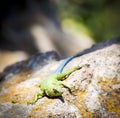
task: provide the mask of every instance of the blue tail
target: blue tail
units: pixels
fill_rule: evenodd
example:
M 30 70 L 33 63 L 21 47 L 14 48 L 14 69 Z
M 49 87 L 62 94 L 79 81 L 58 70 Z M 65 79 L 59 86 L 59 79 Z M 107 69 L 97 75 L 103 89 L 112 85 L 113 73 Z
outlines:
M 67 58 L 63 60 L 63 61 L 60 65 L 56 70 L 55 73 L 60 74 L 67 63 L 73 59 L 74 57 L 75 56 L 71 56 Z

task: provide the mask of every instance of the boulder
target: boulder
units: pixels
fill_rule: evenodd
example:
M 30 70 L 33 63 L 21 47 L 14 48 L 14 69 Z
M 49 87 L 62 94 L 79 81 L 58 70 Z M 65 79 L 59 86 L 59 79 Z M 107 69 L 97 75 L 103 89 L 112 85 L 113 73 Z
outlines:
M 26 66 L 16 73 L 12 72 L 12 76 L 9 72 L 13 68 L 12 66 L 1 73 L 0 92 L 0 118 L 119 118 L 120 116 L 120 39 L 117 39 L 117 43 L 111 43 L 110 44 L 92 52 L 81 56 L 74 59 L 66 65 L 63 71 L 64 73 L 68 69 L 73 67 L 77 65 L 81 66 L 86 64 L 90 66 L 83 66 L 81 69 L 74 72 L 63 81 L 66 84 L 68 84 L 74 88 L 71 92 L 66 88 L 63 88 L 63 92 L 62 96 L 54 98 L 50 98 L 46 96 L 39 99 L 34 103 L 33 101 L 35 93 L 39 90 L 38 84 L 47 76 L 56 70 L 56 69 L 62 61 L 58 61 L 54 60 L 39 67 L 36 63 L 32 70 L 30 65 L 27 69 L 24 69 Z M 44 61 L 47 62 L 47 59 L 44 58 Z M 25 61 L 23 65 L 26 65 Z M 35 61 L 33 64 L 37 62 Z

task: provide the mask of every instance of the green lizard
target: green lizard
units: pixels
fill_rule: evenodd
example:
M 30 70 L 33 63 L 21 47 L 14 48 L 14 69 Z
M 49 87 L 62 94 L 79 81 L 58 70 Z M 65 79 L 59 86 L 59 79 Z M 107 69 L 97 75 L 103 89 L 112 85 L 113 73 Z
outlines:
M 77 66 L 68 70 L 64 73 L 57 73 L 58 71 L 50 75 L 40 83 L 39 87 L 40 87 L 38 92 L 36 92 L 34 100 L 36 102 L 40 96 L 41 97 L 42 97 L 46 95 L 47 96 L 52 98 L 53 97 L 57 97 L 62 95 L 62 87 L 65 87 L 69 89 L 70 91 L 72 88 L 72 87 L 68 85 L 64 84 L 63 83 L 62 81 L 73 72 L 76 70 L 80 69 L 81 67 L 79 66 Z
M 69 57 L 63 60 L 62 64 L 60 64 L 60 65 L 56 70 L 55 72 L 50 75 L 39 84 L 39 89 L 36 93 L 34 98 L 34 102 L 36 102 L 37 101 L 39 97 L 47 96 L 52 98 L 61 96 L 63 92 L 62 91 L 62 87 L 65 87 L 69 89 L 69 90 L 73 89 L 73 87 L 68 85 L 63 84 L 63 82 L 62 81 L 73 72 L 82 68 L 84 65 L 82 66 L 77 66 L 67 70 L 66 72 L 62 73 L 62 71 L 66 64 L 74 58 L 79 56 L 77 55 L 80 54 L 79 55 L 81 54 L 82 56 L 82 52 L 77 54 L 76 55 Z M 87 65 L 86 63 L 85 65 Z
M 61 89 L 62 87 L 66 87 L 70 89 L 70 91 L 72 87 L 68 85 L 63 84 L 63 82 L 62 82 L 65 78 L 66 77 L 70 75 L 70 74 L 76 70 L 80 69 L 81 67 L 79 66 L 75 67 L 71 69 L 70 69 L 64 73 L 62 73 L 62 71 L 66 64 L 72 60 L 73 58 L 81 56 L 89 53 L 103 48 L 113 44 L 113 43 L 117 44 L 115 43 L 120 43 L 119 37 L 118 39 L 114 39 L 109 41 L 109 40 L 103 43 L 103 42 L 96 45 L 93 45 L 92 47 L 82 51 L 83 52 L 80 52 L 73 56 L 67 58 L 63 60 L 63 63 L 61 64 L 60 65 L 54 73 L 50 75 L 44 80 L 40 83 L 39 87 L 40 87 L 38 92 L 36 92 L 35 96 L 34 101 L 37 101 L 40 96 L 42 97 L 46 95 L 46 96 L 51 97 L 57 97 L 62 95 L 62 91 Z

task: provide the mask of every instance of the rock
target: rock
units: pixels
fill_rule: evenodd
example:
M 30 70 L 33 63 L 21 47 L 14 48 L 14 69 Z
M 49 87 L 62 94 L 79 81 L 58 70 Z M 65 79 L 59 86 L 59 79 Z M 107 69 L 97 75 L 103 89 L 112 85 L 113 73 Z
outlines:
M 55 61 L 46 65 L 41 68 L 37 68 L 35 63 L 34 69 L 31 69 L 31 71 L 21 71 L 14 75 L 9 77 L 9 76 L 5 79 L 4 79 L 7 75 L 4 76 L 0 84 L 0 118 L 51 118 L 90 118 L 98 118 L 96 117 L 105 118 L 120 118 L 120 39 L 117 39 L 117 43 L 114 39 L 113 43 L 109 43 L 111 44 L 103 47 L 103 48 L 90 53 L 74 59 L 68 64 L 66 66 L 63 71 L 65 71 L 69 68 L 79 65 L 89 64 L 89 66 L 85 66 L 78 70 L 73 73 L 63 82 L 72 86 L 73 86 L 74 90 L 70 92 L 67 88 L 63 88 L 63 93 L 61 97 L 56 98 L 52 98 L 44 97 L 40 99 L 35 103 L 32 103 L 35 93 L 39 89 L 38 85 L 45 77 L 53 72 L 58 66 L 61 62 L 57 62 Z
M 56 60 L 59 60 L 59 57 L 57 53 L 53 51 L 49 52 L 43 53 L 39 53 L 33 56 L 29 59 L 24 61 L 21 61 L 10 66 L 6 67 L 2 73 L 0 73 L 0 80 L 6 79 L 9 78 L 15 74 L 18 74 L 27 72 L 27 73 L 31 71 L 33 71 L 37 68 L 39 68 L 39 69 L 48 64 Z

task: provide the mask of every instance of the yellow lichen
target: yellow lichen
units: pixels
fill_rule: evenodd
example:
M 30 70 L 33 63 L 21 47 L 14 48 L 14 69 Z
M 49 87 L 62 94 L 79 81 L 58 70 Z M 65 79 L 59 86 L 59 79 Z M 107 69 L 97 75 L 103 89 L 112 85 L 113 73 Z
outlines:
M 99 96 L 99 100 L 102 106 L 103 107 L 109 112 L 113 112 L 119 115 L 120 117 L 120 103 L 119 102 L 120 98 L 120 94 L 118 94 L 118 90 L 116 89 L 111 89 L 110 91 L 106 91 L 106 92 L 101 94 L 101 96 Z
M 79 109 L 79 112 L 83 118 L 90 117 L 88 118 L 92 118 L 92 114 L 87 108 L 85 104 L 85 97 L 84 99 L 86 92 L 87 91 L 80 91 L 80 92 L 75 95 L 77 95 L 75 99 L 75 104 L 74 102 L 75 106 Z
M 114 112 L 120 115 L 120 103 L 119 102 L 120 98 L 120 94 L 119 96 L 116 90 L 112 90 L 111 92 L 111 96 L 105 98 L 106 100 L 106 106 L 104 107 L 106 107 L 108 111 L 113 112 Z
M 50 105 L 53 104 L 54 100 L 52 99 L 48 99 L 44 100 L 44 101 L 39 103 L 38 105 L 36 102 L 36 105 L 32 107 L 31 111 L 33 111 L 29 114 L 28 118 L 38 118 L 39 116 L 44 117 L 46 117 L 46 113 L 45 109 L 49 108 Z M 37 113 L 37 117 L 36 115 Z
M 27 104 L 32 103 L 34 98 L 34 95 L 37 90 L 36 86 L 35 88 L 34 86 L 34 90 L 32 86 L 32 88 L 25 87 L 21 87 L 15 86 L 14 87 L 10 87 L 4 91 L 7 91 L 3 93 L 0 95 L 0 103 L 5 102 L 9 102 L 23 104 L 21 103 Z

